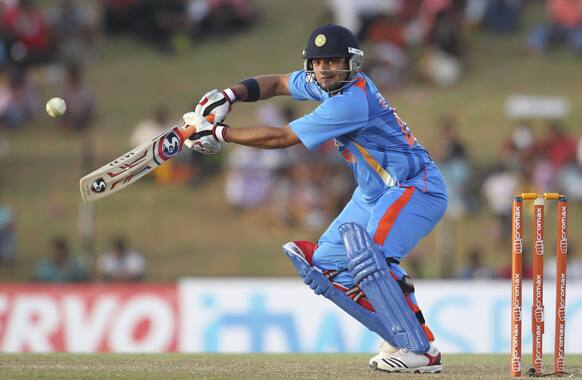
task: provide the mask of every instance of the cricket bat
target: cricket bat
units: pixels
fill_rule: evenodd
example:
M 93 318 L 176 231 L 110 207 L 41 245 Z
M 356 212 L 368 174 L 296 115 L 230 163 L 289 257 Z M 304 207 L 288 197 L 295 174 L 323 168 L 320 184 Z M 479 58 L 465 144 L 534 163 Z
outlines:
M 110 195 L 129 186 L 179 153 L 184 145 L 184 141 L 196 132 L 196 127 L 188 126 L 184 128 L 176 126 L 166 131 L 155 138 L 139 146 L 91 173 L 80 179 L 80 190 L 83 202 L 87 204 Z

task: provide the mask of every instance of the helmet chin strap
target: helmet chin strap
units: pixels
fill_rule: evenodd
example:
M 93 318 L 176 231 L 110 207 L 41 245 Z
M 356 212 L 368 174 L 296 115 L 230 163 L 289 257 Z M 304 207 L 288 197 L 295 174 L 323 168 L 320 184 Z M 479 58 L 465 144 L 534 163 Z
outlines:
M 314 70 L 307 70 L 306 72 L 308 76 L 310 81 L 314 81 L 320 88 L 331 96 L 336 94 L 354 82 L 357 71 L 346 69 L 340 70 L 322 70 L 322 72 L 334 72 L 332 73 L 343 72 L 348 73 L 348 79 L 335 81 L 337 83 L 343 83 L 345 84 L 334 90 L 327 90 L 322 87 L 317 80 Z

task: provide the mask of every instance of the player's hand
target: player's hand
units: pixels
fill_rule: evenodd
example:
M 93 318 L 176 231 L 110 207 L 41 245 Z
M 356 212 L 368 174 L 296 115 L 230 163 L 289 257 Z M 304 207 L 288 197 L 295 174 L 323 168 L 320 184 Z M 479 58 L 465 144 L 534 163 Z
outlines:
M 216 125 L 210 122 L 206 118 L 195 112 L 190 112 L 183 115 L 183 119 L 186 126 L 193 126 L 196 128 L 196 132 L 187 139 L 185 140 L 184 144 L 189 148 L 200 153 L 209 154 L 215 154 L 220 152 L 222 148 L 222 145 L 217 136 L 216 133 L 221 133 L 227 127 Z M 208 119 L 212 119 L 212 117 L 208 117 Z
M 207 92 L 201 99 L 195 109 L 195 112 L 203 116 L 214 115 L 214 122 L 219 123 L 223 122 L 231 108 L 232 103 L 236 100 L 234 93 L 229 89 L 222 91 L 215 89 L 214 90 Z
M 222 144 L 215 139 L 211 136 L 205 136 L 201 138 L 194 141 L 190 140 L 186 140 L 185 145 L 189 146 L 193 151 L 204 154 L 219 154 L 222 150 Z M 187 145 L 189 141 L 192 145 Z

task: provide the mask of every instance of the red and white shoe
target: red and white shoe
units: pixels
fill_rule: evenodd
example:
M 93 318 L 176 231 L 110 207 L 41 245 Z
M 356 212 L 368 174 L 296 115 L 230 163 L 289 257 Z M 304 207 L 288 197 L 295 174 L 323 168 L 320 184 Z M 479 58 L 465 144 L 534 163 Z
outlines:
M 371 358 L 369 364 L 372 369 L 389 372 L 424 373 L 440 373 L 443 369 L 441 362 L 441 353 L 431 341 L 429 350 L 426 353 L 420 354 L 415 353 L 407 349 L 399 349 L 394 352 L 390 353 L 388 346 L 383 353 L 384 343 L 378 354 Z
M 382 360 L 382 358 L 388 357 L 389 356 L 399 350 L 398 349 L 398 348 L 391 345 L 387 342 L 383 341 L 380 346 L 380 350 L 379 353 L 374 356 L 369 360 L 369 364 L 372 368 L 374 362 L 376 362 Z

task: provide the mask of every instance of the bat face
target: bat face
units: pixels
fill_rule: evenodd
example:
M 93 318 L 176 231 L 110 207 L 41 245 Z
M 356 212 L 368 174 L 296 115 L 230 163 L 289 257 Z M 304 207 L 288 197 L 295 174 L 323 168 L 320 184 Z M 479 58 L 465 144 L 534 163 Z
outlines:
M 193 126 L 182 129 L 178 127 L 173 127 L 152 140 L 141 145 L 84 177 L 80 181 L 80 190 L 84 203 L 90 203 L 96 200 L 107 196 L 128 186 L 147 174 L 181 151 L 185 140 L 196 131 Z

